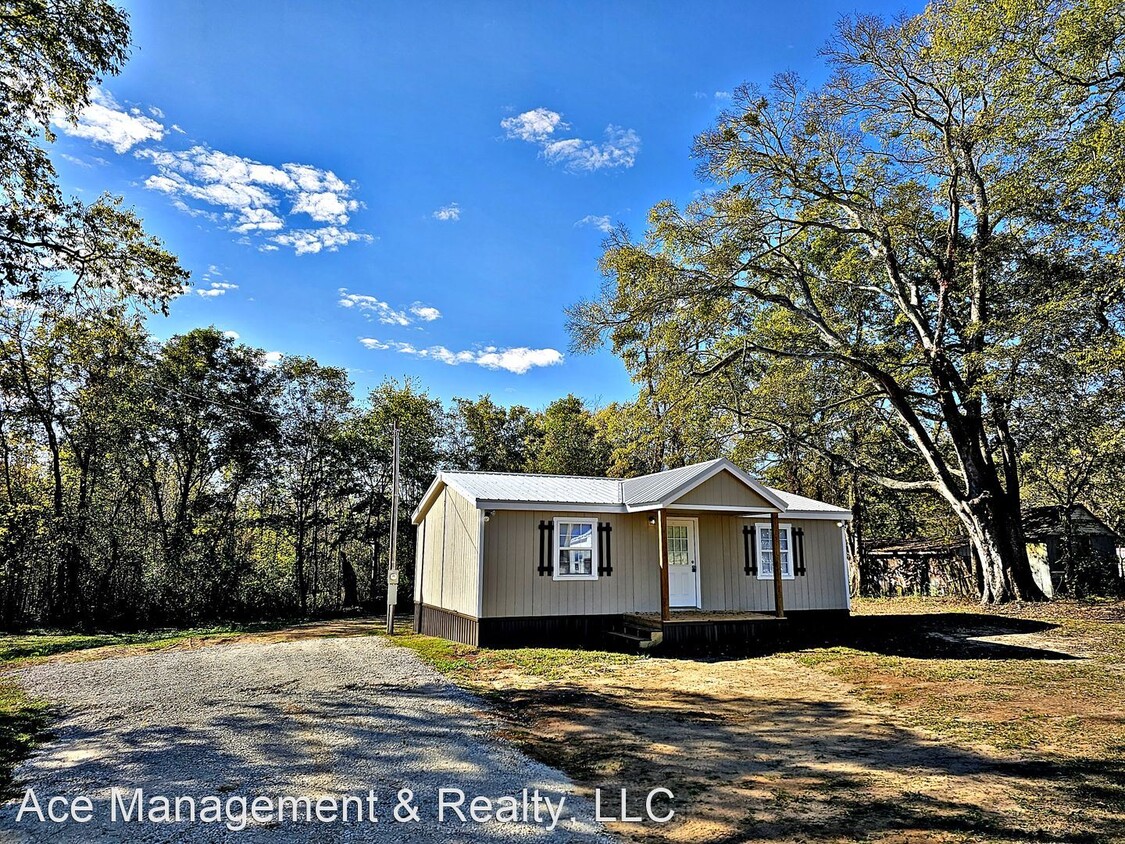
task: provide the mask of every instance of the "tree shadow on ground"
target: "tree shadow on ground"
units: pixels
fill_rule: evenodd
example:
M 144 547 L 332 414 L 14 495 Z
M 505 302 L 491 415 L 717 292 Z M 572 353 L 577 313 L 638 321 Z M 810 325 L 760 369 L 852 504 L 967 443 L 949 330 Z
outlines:
M 553 798 L 569 790 L 569 783 L 555 772 L 516 762 L 507 746 L 490 740 L 489 721 L 480 717 L 479 701 L 443 682 L 398 686 L 360 681 L 309 694 L 286 683 L 247 687 L 237 709 L 226 699 L 200 695 L 183 708 L 161 703 L 164 723 L 154 724 L 149 712 L 133 720 L 117 712 L 97 713 L 85 708 L 61 708 L 56 737 L 18 770 L 25 782 L 43 794 L 90 795 L 94 820 L 86 825 L 38 823 L 34 818 L 15 824 L 15 804 L 0 805 L 0 841 L 8 830 L 18 832 L 23 842 L 130 842 L 153 835 L 153 824 L 122 819 L 137 787 L 148 796 L 246 798 L 335 794 L 366 795 L 370 788 L 377 793 L 379 822 L 353 818 L 325 824 L 299 810 L 276 822 L 232 830 L 221 824 L 186 820 L 170 822 L 159 840 L 270 844 L 277 841 L 385 841 L 403 832 L 413 841 L 498 843 L 528 832 L 528 825 L 463 823 L 453 816 L 438 824 L 436 816 L 437 787 L 460 787 L 469 795 L 519 794 L 522 788 L 544 788 Z M 400 788 L 412 788 L 422 819 L 399 830 L 390 817 Z M 559 829 L 559 840 L 601 842 L 581 828 Z M 589 823 L 594 814 L 578 804 L 576 818 Z M 110 787 L 122 789 L 116 798 Z
M 884 837 L 914 841 L 954 839 L 1089 844 L 1113 839 L 1125 800 L 1125 762 L 1091 758 L 1014 760 L 932 739 L 889 722 L 846 701 L 781 700 L 741 694 L 737 688 L 717 695 L 677 690 L 671 694 L 619 689 L 611 693 L 558 686 L 505 692 L 501 703 L 517 723 L 531 716 L 551 729 L 515 729 L 515 737 L 540 760 L 561 767 L 590 788 L 626 786 L 633 792 L 664 785 L 677 792 L 680 830 L 670 830 L 669 839 L 731 843 L 752 840 L 864 840 Z
M 794 639 L 797 644 L 820 641 L 875 652 L 883 655 L 927 659 L 1025 660 L 1073 660 L 1082 658 L 1065 652 L 1020 644 L 985 641 L 983 637 L 1038 633 L 1057 629 L 1058 625 L 1036 620 L 1005 617 L 980 613 L 934 613 L 921 615 L 916 614 L 860 616 L 847 619 L 838 632 L 813 630 L 797 631 Z
M 780 623 L 772 621 L 757 622 L 759 628 L 747 642 L 726 641 L 716 644 L 662 646 L 657 652 L 660 656 L 711 659 L 736 659 L 815 648 L 847 647 L 883 655 L 921 659 L 988 660 L 1080 660 L 1084 657 L 1052 649 L 1014 643 L 986 641 L 985 637 L 1040 633 L 1058 628 L 1055 624 L 1034 620 L 973 613 L 935 613 L 867 616 L 857 616 L 820 621 L 805 621 L 797 615 Z

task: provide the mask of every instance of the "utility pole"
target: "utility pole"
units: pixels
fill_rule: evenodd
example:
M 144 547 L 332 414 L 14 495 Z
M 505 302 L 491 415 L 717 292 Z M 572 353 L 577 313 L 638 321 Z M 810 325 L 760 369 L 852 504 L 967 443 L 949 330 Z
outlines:
M 396 419 L 392 426 L 392 493 L 387 584 L 387 618 L 386 627 L 388 634 L 394 634 L 394 615 L 397 598 L 399 575 L 397 563 L 397 546 L 399 495 L 399 431 Z

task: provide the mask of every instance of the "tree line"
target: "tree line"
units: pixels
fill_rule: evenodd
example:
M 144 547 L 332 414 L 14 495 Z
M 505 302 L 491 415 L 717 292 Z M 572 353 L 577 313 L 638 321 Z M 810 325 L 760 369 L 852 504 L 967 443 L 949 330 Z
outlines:
M 603 294 L 570 309 L 570 328 L 577 351 L 610 344 L 638 384 L 637 399 L 596 409 L 569 395 L 540 410 L 499 405 L 486 396 L 441 402 L 416 383 L 387 381 L 357 402 L 346 372 L 300 356 L 275 361 L 210 327 L 156 342 L 144 322 L 184 291 L 189 274 L 117 196 L 84 201 L 63 195 L 50 159 L 51 120 L 74 119 L 101 78 L 118 72 L 129 53 L 128 17 L 108 0 L 11 0 L 0 12 L 0 625 L 134 626 L 315 614 L 380 603 L 388 549 L 391 421 L 402 426 L 403 505 L 399 553 L 408 582 L 414 537 L 405 519 L 439 468 L 630 476 L 726 455 L 778 487 L 852 508 L 854 554 L 860 561 L 865 537 L 966 536 L 973 549 L 983 601 L 1041 598 L 1030 574 L 1020 523 L 1021 504 L 1086 504 L 1118 530 L 1124 529 L 1125 291 L 1120 259 L 1125 179 L 1124 12 L 1103 0 L 938 1 L 911 19 L 846 18 L 826 50 L 830 73 L 818 89 L 783 73 L 765 90 L 745 85 L 695 147 L 705 188 L 685 207 L 661 203 L 640 238 L 619 226 L 605 242 Z
M 146 333 L 143 319 L 102 298 L 81 307 L 72 298 L 4 309 L 0 324 L 0 463 L 0 627 L 36 624 L 129 627 L 315 615 L 384 603 L 391 513 L 391 433 L 397 421 L 401 444 L 399 549 L 409 595 L 414 543 L 409 515 L 440 468 L 599 474 L 606 471 L 608 452 L 583 401 L 571 395 L 538 410 L 499 407 L 487 396 L 444 404 L 411 381 L 386 380 L 358 403 L 346 371 L 298 356 L 276 361 L 213 328 L 197 329 L 159 343 Z

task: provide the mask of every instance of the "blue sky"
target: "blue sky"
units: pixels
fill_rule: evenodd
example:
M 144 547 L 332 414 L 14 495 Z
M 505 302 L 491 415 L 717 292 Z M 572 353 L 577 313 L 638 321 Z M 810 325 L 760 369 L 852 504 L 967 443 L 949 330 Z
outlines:
M 121 194 L 192 273 L 193 290 L 173 302 L 170 317 L 152 317 L 149 328 L 159 337 L 212 324 L 272 353 L 306 355 L 349 370 L 361 397 L 386 376 L 415 376 L 441 399 L 490 392 L 497 401 L 539 407 L 571 391 L 599 404 L 632 397 L 634 390 L 622 365 L 607 351 L 585 357 L 568 353 L 563 308 L 598 291 L 601 228 L 616 221 L 642 232 L 649 207 L 666 198 L 682 203 L 699 187 L 690 153 L 692 138 L 714 120 L 733 88 L 745 80 L 764 84 L 777 71 L 794 69 L 815 82 L 824 73 L 817 52 L 850 4 L 819 3 L 282 2 L 131 2 L 134 54 L 121 76 L 107 80 L 78 127 L 63 127 L 53 153 L 64 186 L 89 198 L 103 191 Z M 892 15 L 909 7 L 872 2 L 861 11 Z

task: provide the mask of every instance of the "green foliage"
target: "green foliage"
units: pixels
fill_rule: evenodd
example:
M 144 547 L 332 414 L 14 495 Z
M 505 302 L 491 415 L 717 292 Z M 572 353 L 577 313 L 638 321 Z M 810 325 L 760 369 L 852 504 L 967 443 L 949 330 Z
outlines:
M 600 438 L 592 415 L 581 399 L 572 394 L 551 403 L 535 421 L 538 442 L 528 464 L 528 471 L 546 474 L 601 476 L 605 474 L 608 466 L 608 449 Z
M 16 684 L 4 677 L 0 677 L 0 799 L 6 800 L 16 796 L 12 776 L 15 766 L 29 755 L 34 744 L 45 735 L 48 722 L 48 709 L 46 703 L 28 698 Z
M 43 142 L 54 140 L 49 123 L 56 118 L 72 120 L 89 101 L 90 91 L 104 76 L 118 73 L 127 55 L 129 32 L 127 14 L 104 0 L 12 0 L 0 6 L 0 295 L 34 303 L 51 286 L 62 286 L 76 295 L 88 288 L 107 288 L 137 297 L 149 306 L 162 306 L 181 291 L 188 275 L 158 241 L 146 235 L 137 217 L 121 208 L 121 199 L 105 196 L 88 205 L 63 196 Z
M 694 146 L 711 189 L 682 209 L 666 202 L 652 209 L 649 230 L 640 242 L 616 231 L 601 261 L 608 280 L 601 298 L 571 309 L 576 345 L 589 349 L 608 339 L 641 384 L 663 404 L 692 403 L 713 407 L 716 430 L 749 462 L 763 462 L 800 487 L 810 464 L 816 478 L 846 477 L 855 501 L 860 478 L 893 490 L 939 496 L 962 525 L 983 565 L 984 599 L 1036 598 L 1019 523 L 1024 414 L 1042 398 L 1049 373 L 1071 370 L 1086 381 L 1091 364 L 1113 358 L 1125 335 L 1125 286 L 1121 274 L 1125 93 L 1121 82 L 1125 13 L 1105 0 L 1004 0 L 1000 3 L 942 0 L 918 16 L 893 22 L 862 16 L 843 20 L 826 50 L 831 74 L 821 89 L 811 89 L 792 74 L 778 75 L 767 90 L 739 87 L 733 106 Z
M 367 407 L 357 407 L 345 372 L 297 357 L 269 366 L 262 351 L 239 344 L 215 329 L 197 329 L 157 345 L 120 301 L 106 295 L 81 301 L 59 293 L 34 308 L 7 308 L 0 312 L 0 389 L 5 397 L 0 418 L 0 549 L 0 627 L 42 623 L 119 628 L 314 614 L 383 601 L 390 526 L 391 424 L 397 418 L 402 431 L 403 470 L 398 553 L 409 579 L 414 551 L 408 517 L 442 460 L 445 414 L 441 404 L 411 383 L 386 382 L 371 394 Z
M 536 446 L 539 432 L 535 424 L 535 415 L 526 407 L 517 404 L 507 408 L 497 405 L 487 394 L 475 399 L 455 398 L 451 421 L 452 426 L 450 462 L 454 467 L 474 471 L 514 472 L 524 471 Z

